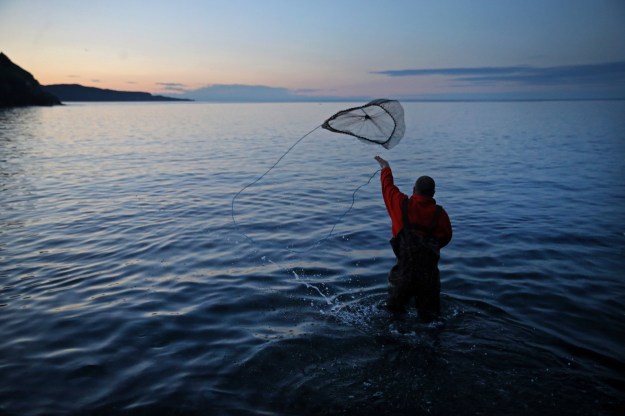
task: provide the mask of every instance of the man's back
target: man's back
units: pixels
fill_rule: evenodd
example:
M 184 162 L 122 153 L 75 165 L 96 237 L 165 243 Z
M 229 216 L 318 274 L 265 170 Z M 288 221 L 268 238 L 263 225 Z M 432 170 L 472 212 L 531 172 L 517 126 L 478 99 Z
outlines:
M 402 216 L 402 204 L 404 199 L 408 198 L 408 218 L 411 224 L 425 226 L 429 225 L 434 217 L 436 210 L 436 202 L 434 198 L 429 196 L 414 194 L 410 197 L 403 193 L 395 185 L 390 166 L 382 169 L 381 175 L 382 191 L 386 207 L 392 222 L 392 234 L 395 238 L 404 226 Z M 441 248 L 447 245 L 450 241 L 452 237 L 452 226 L 447 212 L 443 209 L 436 225 L 433 231 L 433 235 L 438 241 Z

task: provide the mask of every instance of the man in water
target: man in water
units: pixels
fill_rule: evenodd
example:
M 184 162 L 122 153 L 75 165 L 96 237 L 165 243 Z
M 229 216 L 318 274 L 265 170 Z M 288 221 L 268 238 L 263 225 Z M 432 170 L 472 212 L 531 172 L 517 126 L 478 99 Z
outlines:
M 389 163 L 378 155 L 374 159 L 380 164 L 382 191 L 385 204 L 392 222 L 392 234 L 391 245 L 398 261 L 388 275 L 388 291 L 387 308 L 393 312 L 404 313 L 411 299 L 415 298 L 419 317 L 426 322 L 430 322 L 440 315 L 440 276 L 438 266 L 441 248 L 447 245 L 452 237 L 452 228 L 447 212 L 434 201 L 435 183 L 430 176 L 421 176 L 416 182 L 410 197 L 400 191 L 395 184 Z

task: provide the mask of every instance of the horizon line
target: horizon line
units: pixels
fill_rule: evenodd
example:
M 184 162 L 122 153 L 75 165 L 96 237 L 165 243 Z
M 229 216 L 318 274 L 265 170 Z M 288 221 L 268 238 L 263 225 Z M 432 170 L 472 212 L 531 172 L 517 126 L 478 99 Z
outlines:
M 70 84 L 54 84 L 42 85 L 43 89 L 50 86 L 79 86 L 85 88 L 113 92 L 145 94 L 157 97 L 186 100 L 193 102 L 224 103 L 300 103 L 315 102 L 319 103 L 326 102 L 365 102 L 380 98 L 379 96 L 311 96 L 292 94 L 287 89 L 259 86 L 268 90 L 277 89 L 288 93 L 272 97 L 265 97 L 261 94 L 254 98 L 254 94 L 241 96 L 234 94 L 230 97 L 224 95 L 213 97 L 193 96 L 189 94 L 183 94 L 160 92 L 118 90 L 107 88 L 72 83 Z M 534 97 L 523 96 L 527 93 L 517 91 L 515 92 L 491 93 L 465 93 L 433 94 L 423 97 L 400 97 L 391 94 L 382 98 L 406 102 L 508 102 L 575 101 L 625 101 L 625 96 L 614 96 L 608 97 L 588 92 L 586 96 L 576 96 L 572 94 L 567 97 L 559 97 L 555 94 L 547 92 L 542 93 L 536 92 Z M 235 86 L 245 88 L 249 86 L 237 85 Z M 120 100 L 107 102 L 125 102 Z M 94 102 L 92 101 L 73 101 L 77 102 Z

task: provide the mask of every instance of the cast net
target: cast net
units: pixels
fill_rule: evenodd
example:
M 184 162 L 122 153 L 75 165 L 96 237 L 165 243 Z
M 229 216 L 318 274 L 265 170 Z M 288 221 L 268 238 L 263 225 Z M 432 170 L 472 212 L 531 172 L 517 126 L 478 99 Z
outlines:
M 345 134 L 353 136 L 366 143 L 380 145 L 389 150 L 400 142 L 405 132 L 404 113 L 403 108 L 399 102 L 395 100 L 383 99 L 376 99 L 362 106 L 347 109 L 338 112 L 326 120 L 321 127 L 333 132 Z

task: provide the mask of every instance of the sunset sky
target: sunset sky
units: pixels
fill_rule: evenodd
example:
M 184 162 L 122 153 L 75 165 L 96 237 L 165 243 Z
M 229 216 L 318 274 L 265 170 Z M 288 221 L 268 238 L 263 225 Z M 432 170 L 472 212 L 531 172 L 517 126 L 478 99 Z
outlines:
M 170 95 L 181 94 L 198 99 L 217 99 L 229 96 L 289 99 L 300 96 L 337 97 L 446 98 L 625 98 L 625 0 L 474 0 L 458 1 L 394 0 L 382 1 L 354 0 L 204 0 L 159 1 L 107 0 L 0 0 L 0 50 L 44 84 L 73 83 L 112 89 L 149 92 Z

